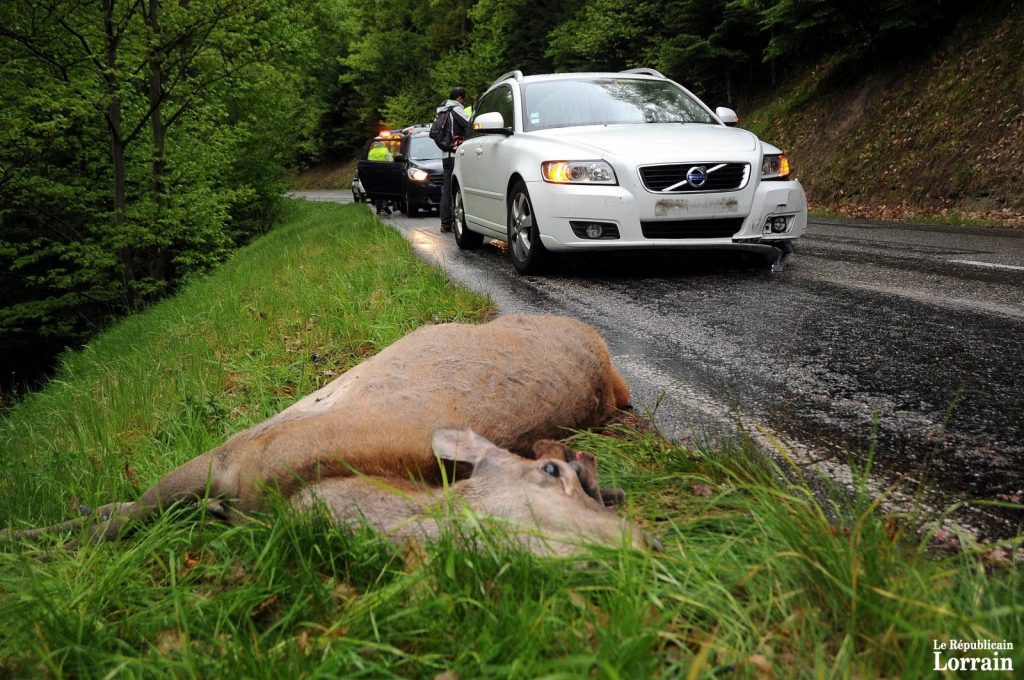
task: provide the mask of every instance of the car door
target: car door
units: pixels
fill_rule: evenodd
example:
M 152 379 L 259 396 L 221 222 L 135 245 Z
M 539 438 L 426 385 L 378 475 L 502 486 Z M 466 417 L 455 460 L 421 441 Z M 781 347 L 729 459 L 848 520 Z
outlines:
M 463 190 L 463 198 L 468 220 L 501 235 L 505 234 L 505 192 L 508 174 L 507 161 L 507 136 L 499 134 L 475 134 L 471 131 L 457 153 Z M 484 95 L 474 110 L 476 116 L 495 111 L 501 113 L 507 126 L 513 126 L 512 93 L 510 86 L 502 85 Z
M 402 183 L 403 163 L 395 161 L 372 161 L 367 158 L 370 146 L 368 145 L 358 165 L 358 175 L 366 194 L 371 200 L 382 199 L 400 199 L 402 195 Z

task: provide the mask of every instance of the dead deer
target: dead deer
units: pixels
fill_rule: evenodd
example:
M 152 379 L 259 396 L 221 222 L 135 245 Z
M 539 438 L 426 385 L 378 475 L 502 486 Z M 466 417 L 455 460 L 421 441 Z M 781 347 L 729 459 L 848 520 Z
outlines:
M 579 458 L 575 465 L 564 448 L 533 452 L 535 442 L 603 423 L 617 408 L 628 407 L 631 393 L 612 365 L 607 347 L 597 332 L 582 322 L 559 316 L 504 316 L 483 325 L 447 324 L 421 327 L 278 414 L 230 438 L 226 443 L 181 465 L 156 482 L 134 502 L 109 504 L 96 512 L 102 521 L 93 529 L 96 538 L 113 538 L 126 523 L 174 503 L 210 497 L 223 502 L 233 516 L 259 509 L 269 486 L 285 497 L 307 499 L 314 493 L 330 495 L 332 509 L 344 504 L 341 498 L 347 490 L 355 501 L 369 502 L 366 491 L 373 480 L 387 480 L 391 486 L 413 484 L 417 493 L 440 486 L 443 474 L 431 446 L 435 430 L 471 430 L 493 445 L 476 449 L 501 452 L 503 448 L 528 458 L 538 455 L 545 461 L 515 461 L 523 466 L 552 464 L 569 470 L 578 488 L 581 478 L 596 502 L 602 500 L 593 459 Z M 382 513 L 382 500 L 362 515 L 377 527 L 374 515 Z M 568 530 L 576 518 L 564 517 L 559 525 Z M 470 506 L 488 508 L 483 500 L 473 500 Z M 33 536 L 44 530 L 27 530 L 17 535 Z M 492 488 L 479 481 L 470 488 Z M 56 526 L 65 529 L 81 519 Z M 450 445 L 440 453 L 451 454 Z
M 470 430 L 440 429 L 432 437 L 436 460 L 450 484 L 436 486 L 409 479 L 356 474 L 319 480 L 297 489 L 289 500 L 296 509 L 309 510 L 323 505 L 337 523 L 355 527 L 369 525 L 395 542 L 408 538 L 427 540 L 439 537 L 447 522 L 463 519 L 467 510 L 476 520 L 497 523 L 512 542 L 541 555 L 571 554 L 589 543 L 663 550 L 657 539 L 646 536 L 636 524 L 611 512 L 584 489 L 577 470 L 559 457 L 531 460 L 495 446 Z M 32 538 L 48 533 L 72 529 L 92 521 L 98 536 L 115 536 L 129 519 L 140 515 L 138 502 L 111 503 L 98 508 L 91 518 L 80 518 L 49 527 L 16 532 L 19 537 Z

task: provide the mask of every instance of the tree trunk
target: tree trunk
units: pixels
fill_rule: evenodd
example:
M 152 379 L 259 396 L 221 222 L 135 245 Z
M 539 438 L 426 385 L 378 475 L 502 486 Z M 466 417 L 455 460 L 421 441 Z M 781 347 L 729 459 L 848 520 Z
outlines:
M 164 92 L 164 76 L 157 47 L 160 43 L 161 34 L 159 20 L 159 0 L 149 0 L 148 9 L 145 13 L 145 19 L 152 33 L 150 51 L 148 56 L 149 76 L 149 104 L 151 115 L 150 120 L 153 142 L 152 181 L 153 197 L 156 204 L 158 221 L 166 206 L 166 171 L 165 150 L 166 128 L 163 121 L 161 110 Z M 160 245 L 152 247 L 146 256 L 148 275 L 157 281 L 165 281 L 167 277 L 166 253 Z
M 122 125 L 120 86 L 117 69 L 118 44 L 119 40 L 114 19 L 115 0 L 102 0 L 105 35 L 105 61 L 102 75 L 107 103 L 106 120 L 111 140 L 111 159 L 113 175 L 113 217 L 115 232 L 120 232 L 123 228 L 125 216 L 126 194 L 126 164 Z M 130 243 L 119 248 L 119 258 L 122 270 L 121 274 L 128 303 L 133 302 L 133 295 L 129 284 L 135 280 L 135 249 Z

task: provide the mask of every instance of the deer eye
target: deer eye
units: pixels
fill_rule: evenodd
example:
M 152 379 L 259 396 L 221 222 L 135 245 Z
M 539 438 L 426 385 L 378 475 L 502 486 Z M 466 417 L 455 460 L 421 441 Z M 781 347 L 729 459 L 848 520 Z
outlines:
M 545 473 L 553 477 L 559 477 L 560 473 L 559 467 L 555 464 L 551 462 L 547 462 L 542 468 Z

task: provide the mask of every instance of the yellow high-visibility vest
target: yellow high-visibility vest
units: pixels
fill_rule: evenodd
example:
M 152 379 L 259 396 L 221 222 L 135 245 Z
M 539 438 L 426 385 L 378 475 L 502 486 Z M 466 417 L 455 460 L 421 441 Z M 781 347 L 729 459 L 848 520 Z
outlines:
M 372 146 L 369 151 L 367 159 L 371 161 L 393 161 L 393 157 L 386 147 L 382 144 L 379 146 Z

